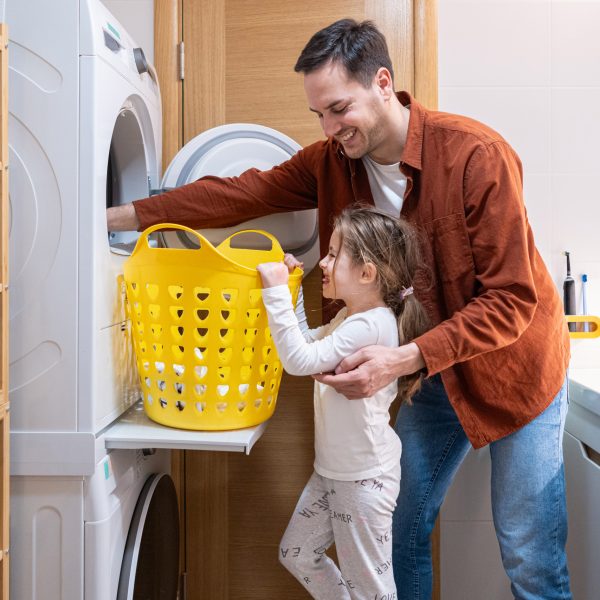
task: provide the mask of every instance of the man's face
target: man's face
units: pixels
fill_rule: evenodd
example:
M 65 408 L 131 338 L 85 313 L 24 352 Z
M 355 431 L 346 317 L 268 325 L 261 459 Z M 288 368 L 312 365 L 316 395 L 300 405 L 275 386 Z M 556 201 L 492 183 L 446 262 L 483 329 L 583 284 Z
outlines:
M 327 137 L 332 137 L 342 144 L 345 153 L 348 157 L 356 159 L 374 152 L 385 139 L 384 96 L 375 79 L 367 89 L 356 80 L 349 78 L 344 67 L 336 63 L 329 63 L 315 71 L 304 76 L 304 85 L 310 109 L 318 115 L 323 131 Z

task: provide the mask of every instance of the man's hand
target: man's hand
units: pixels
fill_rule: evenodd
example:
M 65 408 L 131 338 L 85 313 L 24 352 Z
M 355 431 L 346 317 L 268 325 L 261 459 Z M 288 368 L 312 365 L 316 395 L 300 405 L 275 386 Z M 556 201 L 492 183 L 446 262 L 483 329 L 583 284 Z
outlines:
M 274 287 L 278 285 L 285 285 L 288 283 L 289 275 L 288 267 L 284 263 L 276 262 L 270 262 L 268 263 L 263 263 L 258 265 L 257 268 L 262 280 L 263 287 L 266 288 Z
M 372 396 L 375 392 L 383 388 L 401 376 L 411 374 L 426 366 L 417 344 L 410 343 L 396 348 L 391 348 L 383 346 L 368 346 L 354 353 L 342 361 L 333 374 L 313 375 L 314 379 L 320 382 L 331 386 L 339 393 L 350 399 L 359 399 Z
M 140 223 L 132 203 L 128 204 L 107 208 L 106 214 L 107 218 L 107 231 L 137 231 L 140 225 Z

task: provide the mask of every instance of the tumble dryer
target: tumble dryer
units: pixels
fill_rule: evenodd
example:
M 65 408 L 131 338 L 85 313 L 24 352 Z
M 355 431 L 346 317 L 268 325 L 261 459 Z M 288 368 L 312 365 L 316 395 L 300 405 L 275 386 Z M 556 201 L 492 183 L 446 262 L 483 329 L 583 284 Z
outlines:
M 83 432 L 97 434 L 137 399 L 136 383 L 117 279 L 124 257 L 110 252 L 106 228 L 105 207 L 148 195 L 159 183 L 161 146 L 161 106 L 156 76 L 143 59 L 143 53 L 99 1 L 67 0 L 51 3 L 34 0 L 8 1 L 7 16 L 10 34 L 10 97 L 9 136 L 11 173 L 10 190 L 11 221 L 10 234 L 11 270 L 11 391 L 13 431 L 29 445 L 28 432 L 60 432 L 64 463 L 75 454 Z

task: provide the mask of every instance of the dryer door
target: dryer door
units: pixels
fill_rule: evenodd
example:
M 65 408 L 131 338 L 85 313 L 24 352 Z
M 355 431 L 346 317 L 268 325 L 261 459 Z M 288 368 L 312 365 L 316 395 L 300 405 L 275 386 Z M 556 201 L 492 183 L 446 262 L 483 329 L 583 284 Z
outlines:
M 253 124 L 230 124 L 207 130 L 190 141 L 175 157 L 165 172 L 162 184 L 163 188 L 169 189 L 187 184 L 207 175 L 225 177 L 238 175 L 250 168 L 266 170 L 291 158 L 301 147 L 289 137 L 273 129 Z M 204 229 L 201 233 L 215 245 L 239 229 L 264 229 L 273 234 L 280 242 L 285 251 L 293 254 L 304 262 L 306 274 L 315 266 L 319 259 L 317 209 L 278 214 L 251 220 L 231 228 Z M 164 232 L 161 239 L 166 246 L 196 248 L 198 244 L 184 232 Z
M 151 475 L 146 481 L 137 502 L 127 537 L 117 594 L 117 600 L 168 600 L 177 598 L 179 572 L 179 523 L 177 499 L 173 481 L 167 473 Z

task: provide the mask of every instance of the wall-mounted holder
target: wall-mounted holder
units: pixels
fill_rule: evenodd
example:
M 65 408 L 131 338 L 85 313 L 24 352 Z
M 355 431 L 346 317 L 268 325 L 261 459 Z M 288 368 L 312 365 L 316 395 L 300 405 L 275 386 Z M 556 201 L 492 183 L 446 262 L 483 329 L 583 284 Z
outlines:
M 600 337 L 600 317 L 589 315 L 565 315 L 566 321 L 570 323 L 578 323 L 577 330 L 569 332 L 571 338 L 576 339 L 588 339 Z

